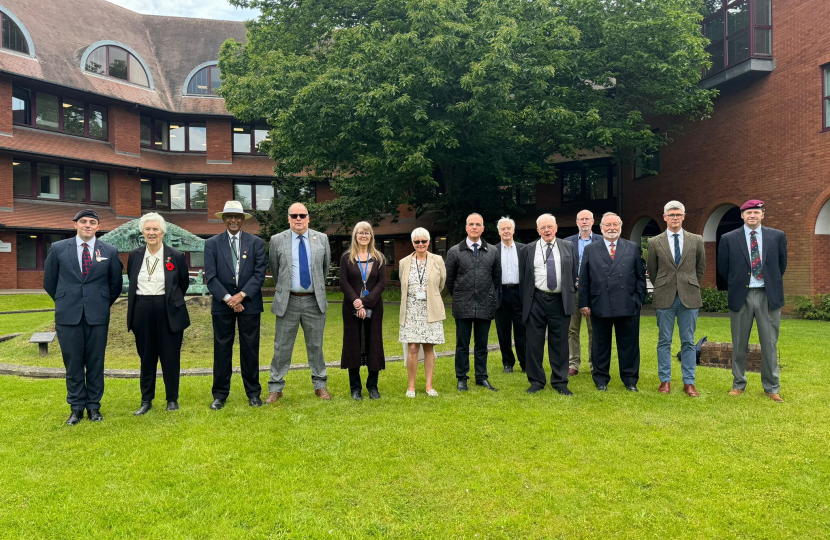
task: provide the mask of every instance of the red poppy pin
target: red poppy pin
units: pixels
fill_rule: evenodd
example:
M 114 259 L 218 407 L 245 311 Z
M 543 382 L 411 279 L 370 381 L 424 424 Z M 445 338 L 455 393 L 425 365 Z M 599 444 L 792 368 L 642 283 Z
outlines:
M 172 257 L 168 257 L 165 266 L 166 270 L 171 271 L 175 268 L 171 261 Z

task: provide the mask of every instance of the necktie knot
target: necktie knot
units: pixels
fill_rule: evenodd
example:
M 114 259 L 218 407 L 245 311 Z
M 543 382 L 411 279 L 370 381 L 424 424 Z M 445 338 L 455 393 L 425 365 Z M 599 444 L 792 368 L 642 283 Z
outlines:
M 88 248 L 88 244 L 86 243 L 82 243 L 82 245 L 84 248 Z

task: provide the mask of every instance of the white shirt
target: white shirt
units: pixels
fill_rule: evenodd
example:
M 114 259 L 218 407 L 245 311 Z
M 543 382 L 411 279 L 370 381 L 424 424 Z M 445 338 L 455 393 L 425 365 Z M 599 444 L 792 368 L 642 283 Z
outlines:
M 684 232 L 682 228 L 676 233 L 671 232 L 673 231 L 667 229 L 667 235 L 670 249 L 673 261 L 675 258 L 675 244 L 674 233 L 679 235 L 678 241 L 679 240 L 680 251 L 682 256 L 683 251 L 684 241 Z
M 241 255 L 240 249 L 241 247 L 241 240 L 239 236 L 241 235 L 241 231 L 235 235 L 232 234 L 228 231 L 226 231 L 228 235 L 229 248 L 233 254 L 233 244 L 232 239 L 235 238 L 236 240 L 236 244 L 237 260 L 235 270 L 235 280 L 238 284 L 239 271 Z M 226 301 L 227 299 L 231 298 L 231 294 L 225 294 L 223 301 Z
M 516 243 L 514 242 L 509 246 L 505 245 L 502 241 L 501 254 L 502 284 L 505 285 L 514 285 L 519 284 L 519 264 Z
M 752 260 L 751 239 L 750 233 L 753 231 L 744 224 L 744 229 L 748 253 L 750 261 L 750 277 L 749 288 L 759 288 L 765 286 L 763 278 L 759 280 L 754 277 L 751 273 Z M 760 226 L 754 231 L 756 232 L 755 237 L 757 241 L 759 253 L 759 257 L 761 257 L 762 269 L 763 274 L 762 241 L 762 231 Z
M 609 254 L 610 257 L 611 254 L 611 249 L 610 244 L 613 242 L 608 241 L 604 236 L 603 239 L 607 250 Z M 615 243 L 614 249 L 615 247 L 615 255 L 617 249 L 619 245 L 619 238 L 613 241 L 614 245 Z
M 473 247 L 473 244 L 478 244 L 478 249 L 480 250 L 482 246 L 482 242 L 480 237 L 478 241 L 474 242 L 468 237 L 467 236 L 466 241 L 467 245 L 469 249 L 475 253 L 475 251 Z
M 83 247 L 82 245 L 85 241 L 81 239 L 80 236 L 76 235 L 76 248 L 79 266 L 82 274 L 83 272 L 83 265 L 82 261 Z M 94 236 L 90 241 L 86 241 L 88 245 L 90 257 L 91 259 L 95 257 L 95 253 L 94 248 L 96 240 Z
M 161 259 L 163 256 L 163 247 L 153 256 L 148 249 L 145 250 L 137 280 L 137 295 L 150 296 L 163 295 L 165 286 L 164 278 L 165 264 Z
M 556 243 L 556 237 L 550 245 L 540 238 L 537 244 L 537 248 L 534 257 L 534 283 L 536 288 L 548 292 L 561 293 L 562 289 L 562 285 L 561 278 L 562 274 L 561 269 L 561 262 L 559 249 Z M 547 284 L 547 267 L 545 262 L 545 258 L 548 249 L 548 245 L 552 246 L 552 252 L 551 259 L 553 259 L 557 280 L 557 286 L 554 291 L 550 291 Z

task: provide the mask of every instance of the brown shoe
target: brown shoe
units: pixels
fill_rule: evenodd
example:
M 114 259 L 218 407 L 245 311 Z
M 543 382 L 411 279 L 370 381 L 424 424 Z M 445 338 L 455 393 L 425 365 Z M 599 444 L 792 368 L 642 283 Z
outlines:
M 571 377 L 576 376 L 579 372 L 579 370 L 574 368 L 569 368 L 568 372 L 568 376 Z
M 659 387 L 658 390 L 659 393 L 669 394 L 670 392 L 670 382 L 662 382 Z
M 699 397 L 699 395 L 694 386 L 694 384 L 684 384 L 684 392 L 690 397 Z
M 730 396 L 740 396 L 744 391 L 745 390 L 734 388 L 727 394 Z
M 778 393 L 769 393 L 767 394 L 766 394 L 770 399 L 778 403 L 782 403 L 784 401 Z
M 315 393 L 320 399 L 325 400 L 330 400 L 333 398 L 332 397 L 329 393 L 326 388 L 323 388 L 315 390 Z
M 265 402 L 267 404 L 272 404 L 279 400 L 283 395 L 283 392 L 279 391 L 281 392 L 270 392 Z

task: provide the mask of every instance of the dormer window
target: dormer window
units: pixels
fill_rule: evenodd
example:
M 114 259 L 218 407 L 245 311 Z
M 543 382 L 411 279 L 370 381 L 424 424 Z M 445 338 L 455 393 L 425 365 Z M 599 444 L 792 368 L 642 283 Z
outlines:
M 30 48 L 25 34 L 14 20 L 10 16 L 5 13 L 0 12 L 0 26 L 2 34 L 2 48 L 14 51 L 27 55 L 31 55 Z
M 221 85 L 221 76 L 220 71 L 217 65 L 208 65 L 200 69 L 191 75 L 186 86 L 186 95 L 197 95 L 216 96 L 215 90 Z
M 148 76 L 141 62 L 132 54 L 123 48 L 112 45 L 105 45 L 95 49 L 88 55 L 85 66 L 85 71 L 127 81 L 138 86 L 150 87 Z

